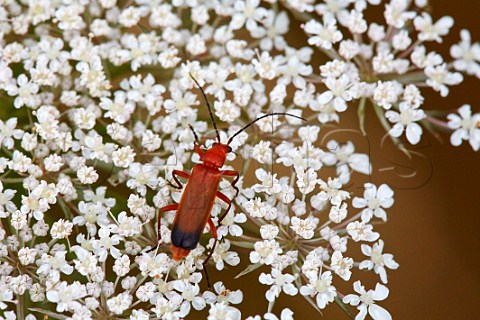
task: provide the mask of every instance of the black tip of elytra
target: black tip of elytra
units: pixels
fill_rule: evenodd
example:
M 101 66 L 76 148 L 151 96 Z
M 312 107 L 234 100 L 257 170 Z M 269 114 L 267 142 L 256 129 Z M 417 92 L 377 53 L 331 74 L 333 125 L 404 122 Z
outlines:
M 171 233 L 171 243 L 176 247 L 178 247 L 189 250 L 192 250 L 196 248 L 200 238 L 200 232 L 186 232 L 177 226 L 174 225 L 174 226 Z

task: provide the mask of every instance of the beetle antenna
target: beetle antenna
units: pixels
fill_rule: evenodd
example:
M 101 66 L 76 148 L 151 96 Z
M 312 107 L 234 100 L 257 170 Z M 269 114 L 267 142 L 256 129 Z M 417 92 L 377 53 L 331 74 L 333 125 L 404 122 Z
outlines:
M 245 130 L 253 124 L 258 121 L 269 116 L 278 115 L 290 116 L 295 118 L 300 119 L 304 121 L 308 121 L 307 120 L 303 118 L 292 114 L 286 113 L 270 113 L 265 115 L 264 115 L 252 121 L 238 131 L 228 139 L 227 145 L 229 145 L 234 138 L 243 131 Z
M 198 82 L 193 76 L 190 72 L 189 74 L 190 76 L 193 80 L 201 92 L 206 103 L 208 108 L 209 114 L 211 118 L 213 125 L 214 126 L 217 138 L 217 140 L 220 144 L 220 138 L 218 130 L 212 113 L 211 107 L 204 91 L 202 87 Z
M 188 125 L 192 132 L 194 136 L 195 141 L 197 145 L 200 145 L 198 137 L 193 127 L 191 126 L 193 125 L 188 124 L 190 125 Z

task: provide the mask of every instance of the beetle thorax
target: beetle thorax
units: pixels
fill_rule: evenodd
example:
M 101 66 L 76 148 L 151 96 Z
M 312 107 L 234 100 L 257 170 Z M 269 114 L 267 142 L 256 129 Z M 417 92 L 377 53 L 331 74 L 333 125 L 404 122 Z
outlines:
M 228 152 L 228 145 L 225 144 L 215 143 L 212 147 L 205 152 L 204 160 L 204 164 L 207 166 L 212 167 L 217 169 L 223 166 L 224 163 Z

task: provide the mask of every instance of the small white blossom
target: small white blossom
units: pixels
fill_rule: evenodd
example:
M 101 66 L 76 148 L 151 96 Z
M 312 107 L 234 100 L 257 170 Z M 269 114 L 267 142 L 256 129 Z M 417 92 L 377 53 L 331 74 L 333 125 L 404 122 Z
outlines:
M 387 298 L 389 291 L 386 287 L 381 284 L 377 283 L 375 290 L 369 290 L 368 293 L 362 285 L 360 281 L 356 281 L 354 284 L 354 290 L 360 295 L 351 294 L 347 295 L 343 298 L 343 302 L 357 307 L 359 313 L 356 317 L 357 320 L 362 320 L 366 318 L 367 313 L 375 320 L 391 320 L 392 318 L 388 311 L 374 303 L 377 301 L 381 301 Z
M 472 114 L 470 105 L 464 105 L 458 109 L 459 115 L 455 114 L 449 114 L 448 117 L 449 122 L 448 123 L 449 128 L 453 129 L 454 131 L 450 138 L 451 144 L 455 146 L 460 146 L 463 140 L 468 140 L 474 151 L 478 151 L 480 148 L 480 113 Z
M 316 300 L 317 306 L 321 309 L 325 309 L 326 305 L 334 301 L 334 299 L 337 295 L 336 288 L 332 284 L 332 273 L 329 271 L 322 273 L 310 273 L 308 277 L 309 279 L 309 284 L 300 288 L 300 293 L 305 296 L 309 296 L 311 297 L 316 296 Z
M 359 268 L 364 269 L 372 270 L 373 269 L 376 274 L 379 274 L 380 278 L 383 283 L 388 283 L 386 269 L 390 269 L 394 270 L 398 268 L 399 264 L 393 260 L 393 254 L 383 254 L 384 241 L 380 240 L 371 247 L 365 244 L 362 244 L 361 249 L 363 254 L 371 258 L 369 260 L 365 260 L 360 263 Z
M 332 271 L 333 271 L 343 279 L 343 280 L 348 281 L 350 278 L 352 273 L 350 270 L 353 266 L 353 259 L 351 258 L 343 257 L 342 253 L 339 251 L 335 251 L 332 256 L 331 259 L 331 263 L 330 267 Z
M 261 284 L 271 285 L 270 289 L 266 292 L 266 296 L 267 300 L 271 302 L 275 301 L 279 296 L 282 291 L 287 294 L 293 296 L 297 294 L 298 290 L 292 282 L 294 281 L 296 277 L 290 274 L 284 274 L 279 270 L 273 267 L 271 274 L 267 274 L 263 273 L 259 276 L 259 280 Z

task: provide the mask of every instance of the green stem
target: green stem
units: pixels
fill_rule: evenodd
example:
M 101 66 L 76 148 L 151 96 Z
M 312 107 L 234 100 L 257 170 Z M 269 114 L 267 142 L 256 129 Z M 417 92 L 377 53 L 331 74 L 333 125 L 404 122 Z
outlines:
M 17 318 L 20 319 L 24 319 L 24 296 L 22 295 L 17 295 L 17 301 L 18 299 L 17 308 Z
M 362 98 L 360 101 L 358 111 L 359 123 L 360 129 L 363 135 L 366 136 L 365 125 L 365 113 L 366 97 L 362 97 Z

